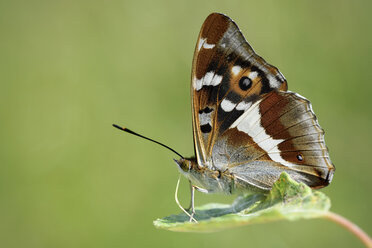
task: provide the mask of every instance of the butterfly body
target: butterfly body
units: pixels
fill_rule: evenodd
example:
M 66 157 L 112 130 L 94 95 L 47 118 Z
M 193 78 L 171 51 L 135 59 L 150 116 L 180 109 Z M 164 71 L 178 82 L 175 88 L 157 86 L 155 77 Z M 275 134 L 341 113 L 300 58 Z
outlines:
M 328 150 L 324 141 L 324 131 L 319 125 L 309 101 L 296 93 L 287 91 L 287 81 L 277 68 L 269 64 L 254 52 L 234 22 L 227 16 L 213 12 L 205 21 L 200 32 L 194 53 L 191 88 L 194 142 L 196 158 L 188 160 L 182 159 L 177 162 L 182 173 L 190 180 L 191 184 L 203 188 L 209 192 L 233 193 L 237 191 L 268 191 L 284 170 L 296 181 L 303 182 L 313 188 L 320 188 L 329 184 L 333 178 L 334 167 L 329 158 Z
M 180 159 L 175 162 L 179 165 L 180 171 L 192 184 L 198 188 L 202 189 L 206 193 L 216 193 L 229 194 L 249 192 L 264 192 L 265 190 L 256 187 L 244 181 L 239 180 L 228 170 L 222 171 L 215 169 L 211 169 L 206 166 L 202 166 L 198 165 L 195 159 Z

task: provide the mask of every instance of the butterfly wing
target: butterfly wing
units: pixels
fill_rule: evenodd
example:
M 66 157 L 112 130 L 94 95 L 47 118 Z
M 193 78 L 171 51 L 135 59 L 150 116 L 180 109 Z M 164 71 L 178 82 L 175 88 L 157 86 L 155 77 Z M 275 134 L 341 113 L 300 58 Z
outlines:
M 231 19 L 224 15 L 215 12 L 207 17 L 201 29 L 195 50 L 193 62 L 191 95 L 193 103 L 193 126 L 195 141 L 195 148 L 198 161 L 206 163 L 211 156 L 212 148 L 215 141 L 219 134 L 226 130 L 249 106 L 259 99 L 259 96 L 275 89 L 287 90 L 287 85 L 285 79 L 278 69 L 266 63 L 262 58 L 257 55 L 246 41 L 236 24 Z
M 243 36 L 235 23 L 228 17 L 218 13 L 214 13 L 208 16 L 201 29 L 195 51 L 193 63 L 191 92 L 192 96 L 194 141 L 197 160 L 199 165 L 223 171 L 227 169 L 236 175 L 237 179 L 263 189 L 269 189 L 281 172 L 285 170 L 298 180 L 315 187 L 325 184 L 317 181 L 331 178 L 328 173 L 334 169 L 329 159 L 323 136 L 323 132 L 318 124 L 307 100 L 293 93 L 286 92 L 287 84 L 285 79 L 278 69 L 270 65 L 254 52 Z
M 243 185 L 247 183 L 263 189 L 270 189 L 272 184 L 276 181 L 282 171 L 286 171 L 297 181 L 303 182 L 314 188 L 328 185 L 332 178 L 334 170 L 324 139 L 324 131 L 319 125 L 309 101 L 296 93 L 291 92 L 273 91 L 264 96 L 248 109 L 218 138 L 213 148 L 213 155 L 211 159 L 217 164 L 228 169 Z

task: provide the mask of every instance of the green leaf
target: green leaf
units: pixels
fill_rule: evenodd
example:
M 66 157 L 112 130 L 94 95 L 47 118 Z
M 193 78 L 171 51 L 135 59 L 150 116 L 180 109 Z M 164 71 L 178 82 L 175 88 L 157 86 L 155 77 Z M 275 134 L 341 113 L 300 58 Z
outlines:
M 278 180 L 273 186 L 272 190 L 267 194 L 256 194 L 244 196 L 239 196 L 231 205 L 214 203 L 204 205 L 196 208 L 196 213 L 194 216 L 198 223 L 193 222 L 189 222 L 189 217 L 184 213 L 173 215 L 160 219 L 154 220 L 154 225 L 158 228 L 174 231 L 189 232 L 210 232 L 238 226 L 259 223 L 263 223 L 280 220 L 291 220 L 315 218 L 324 216 L 328 211 L 330 207 L 330 199 L 324 194 L 317 191 L 312 191 L 309 187 L 302 183 L 298 183 L 290 178 L 288 174 L 283 172 Z

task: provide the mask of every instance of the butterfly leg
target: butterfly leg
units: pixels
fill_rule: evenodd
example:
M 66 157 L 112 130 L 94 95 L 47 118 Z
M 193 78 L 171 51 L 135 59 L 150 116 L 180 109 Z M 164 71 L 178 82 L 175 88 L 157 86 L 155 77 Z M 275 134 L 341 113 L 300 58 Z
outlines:
M 192 185 L 191 181 L 189 181 L 189 185 L 191 197 L 189 207 L 185 209 L 185 210 L 189 212 L 190 209 L 192 209 L 194 202 L 194 190 L 195 190 L 193 185 Z
M 192 185 L 190 181 L 190 189 L 191 193 L 190 208 L 189 206 L 188 211 L 191 210 L 191 215 L 189 221 L 190 222 L 192 222 L 194 214 L 195 214 L 195 186 Z
M 211 192 L 205 189 L 201 188 L 197 186 L 192 185 L 190 181 L 190 187 L 191 197 L 190 204 L 188 208 L 186 208 L 186 211 L 190 211 L 189 210 L 194 208 L 194 204 L 195 190 L 196 190 L 202 193 L 207 193 L 205 194 L 211 193 Z
M 205 189 L 195 186 L 193 186 L 196 190 L 202 193 L 206 193 L 205 194 L 211 193 L 212 192 Z
M 196 223 L 198 223 L 196 219 L 192 216 L 195 214 L 189 214 L 188 210 L 184 209 L 180 203 L 178 199 L 178 191 L 180 180 L 181 174 L 180 174 L 178 179 L 177 182 L 175 193 L 175 200 L 180 209 L 187 215 L 190 217 L 190 222 L 193 221 Z M 190 185 L 192 186 L 191 183 Z
M 192 222 L 193 218 L 193 217 L 195 214 L 195 190 L 196 190 L 203 193 L 209 193 L 209 191 L 205 189 L 198 187 L 194 185 L 192 185 L 191 181 L 189 181 L 190 185 L 190 191 L 191 195 L 190 206 L 185 210 L 189 212 L 191 210 L 190 220 L 188 221 Z
M 195 186 L 192 185 L 191 181 L 189 181 L 190 188 L 190 192 L 191 196 L 190 203 L 189 207 L 185 209 L 188 212 L 190 212 L 191 209 L 190 217 L 189 222 L 192 222 L 194 214 L 195 214 L 195 204 L 194 206 L 195 200 L 194 201 L 195 197 Z

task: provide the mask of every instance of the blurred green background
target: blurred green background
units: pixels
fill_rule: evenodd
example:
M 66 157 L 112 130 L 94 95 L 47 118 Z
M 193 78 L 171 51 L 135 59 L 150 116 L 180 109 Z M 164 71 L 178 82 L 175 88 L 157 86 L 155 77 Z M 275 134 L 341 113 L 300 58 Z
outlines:
M 356 238 L 335 224 L 322 220 L 287 222 L 248 226 L 211 234 L 176 233 L 155 229 L 152 224 L 153 219 L 180 212 L 173 198 L 178 172 L 172 160 L 174 154 L 154 144 L 120 132 L 112 127 L 112 123 L 121 124 L 170 145 L 185 156 L 193 155 L 190 99 L 189 94 L 191 63 L 196 39 L 203 21 L 211 12 L 218 11 L 228 15 L 235 20 L 254 49 L 270 63 L 278 67 L 288 80 L 290 90 L 300 93 L 310 99 L 322 126 L 326 131 L 326 139 L 336 171 L 333 183 L 323 190 L 332 200 L 332 210 L 345 216 L 361 226 L 367 233 L 372 234 L 371 191 L 372 105 L 370 101 L 372 90 L 371 74 L 372 40 L 371 1 L 196 1 L 99 1 L 0 0 L 0 106 L 1 120 L 0 139 L 0 247 L 7 247 L 304 247 L 363 247 Z M 197 193 L 197 205 L 215 201 L 231 202 L 233 197 Z M 187 182 L 182 180 L 180 199 L 184 205 L 188 204 L 189 195 Z

